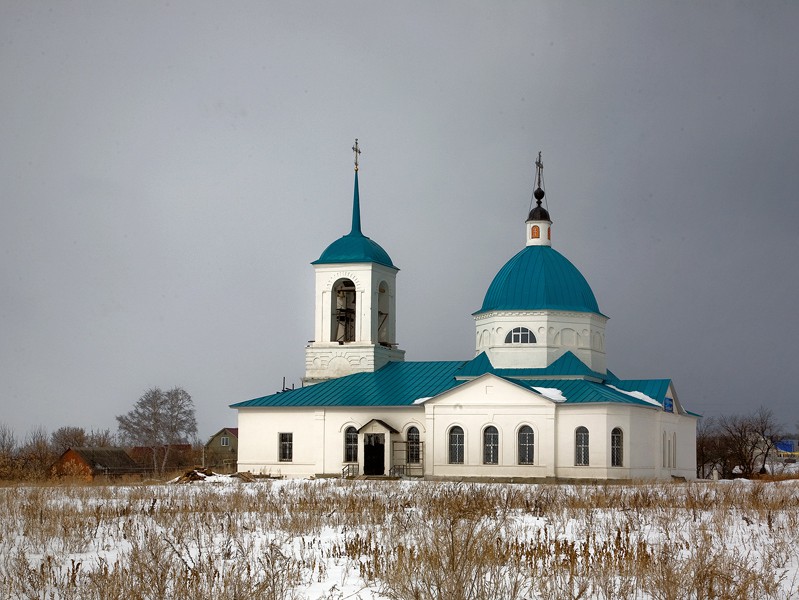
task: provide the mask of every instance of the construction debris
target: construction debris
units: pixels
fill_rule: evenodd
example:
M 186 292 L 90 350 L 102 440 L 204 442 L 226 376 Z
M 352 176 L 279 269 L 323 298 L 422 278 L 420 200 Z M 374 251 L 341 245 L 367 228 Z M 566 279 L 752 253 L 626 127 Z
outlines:
M 182 484 L 198 482 L 215 483 L 228 483 L 235 481 L 246 483 L 255 482 L 254 476 L 248 472 L 239 472 L 227 475 L 219 474 L 205 468 L 195 468 L 172 480 L 168 483 L 173 483 Z

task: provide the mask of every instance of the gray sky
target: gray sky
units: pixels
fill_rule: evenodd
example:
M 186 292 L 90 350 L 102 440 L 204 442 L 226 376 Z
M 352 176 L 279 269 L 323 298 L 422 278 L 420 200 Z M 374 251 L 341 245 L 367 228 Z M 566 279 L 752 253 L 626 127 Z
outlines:
M 111 428 L 149 386 L 183 386 L 195 400 L 201 438 L 237 421 L 227 404 L 275 392 L 283 379 L 298 384 L 304 368 L 304 344 L 313 337 L 313 273 L 310 265 L 329 243 L 350 230 L 353 137 L 360 138 L 363 232 L 384 246 L 398 267 L 398 340 L 410 360 L 469 359 L 475 351 L 472 312 L 478 309 L 494 273 L 521 248 L 537 151 L 543 150 L 548 203 L 554 222 L 553 245 L 582 270 L 607 316 L 608 365 L 620 378 L 672 378 L 686 407 L 710 415 L 769 406 L 792 430 L 799 419 L 790 383 L 797 356 L 799 133 L 799 4 L 792 2 L 236 2 L 0 2 L 0 280 L 0 416 L 22 439 L 34 426 Z

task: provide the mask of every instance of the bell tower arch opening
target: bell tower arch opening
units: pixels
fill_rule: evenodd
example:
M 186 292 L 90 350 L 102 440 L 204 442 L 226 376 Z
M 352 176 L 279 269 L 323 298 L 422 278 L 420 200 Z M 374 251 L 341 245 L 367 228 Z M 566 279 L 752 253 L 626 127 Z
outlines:
M 381 344 L 386 345 L 392 342 L 391 338 L 390 325 L 391 321 L 390 316 L 390 304 L 389 289 L 388 285 L 385 281 L 381 281 L 378 286 L 378 306 L 377 317 L 378 321 L 377 326 L 377 341 Z
M 344 278 L 335 282 L 332 288 L 331 301 L 331 341 L 342 343 L 354 342 L 356 338 L 356 320 L 357 316 L 356 295 L 356 287 L 352 280 Z

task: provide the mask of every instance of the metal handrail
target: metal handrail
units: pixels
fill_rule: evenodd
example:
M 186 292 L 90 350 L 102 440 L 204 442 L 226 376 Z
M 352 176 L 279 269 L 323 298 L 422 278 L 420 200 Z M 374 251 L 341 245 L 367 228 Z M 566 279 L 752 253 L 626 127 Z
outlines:
M 342 473 L 341 478 L 350 478 L 358 476 L 358 463 L 351 463 L 349 464 L 345 464 L 342 469 Z

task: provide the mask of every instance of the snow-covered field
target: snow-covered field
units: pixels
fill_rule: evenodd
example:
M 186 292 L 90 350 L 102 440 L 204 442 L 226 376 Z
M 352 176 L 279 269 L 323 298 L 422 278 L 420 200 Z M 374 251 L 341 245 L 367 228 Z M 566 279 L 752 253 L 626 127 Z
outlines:
M 465 484 L 412 481 L 267 481 L 249 483 L 218 477 L 187 485 L 0 487 L 0 598 L 106 599 L 223 598 L 397 599 L 542 598 L 730 599 L 799 597 L 799 480 L 765 483 L 742 481 L 623 485 Z

